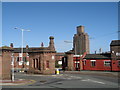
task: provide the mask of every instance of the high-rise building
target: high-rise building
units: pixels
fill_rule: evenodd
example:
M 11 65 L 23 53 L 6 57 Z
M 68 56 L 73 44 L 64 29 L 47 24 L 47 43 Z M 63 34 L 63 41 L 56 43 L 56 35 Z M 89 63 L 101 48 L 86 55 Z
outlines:
M 88 34 L 84 32 L 84 26 L 78 26 L 77 29 L 77 34 L 74 34 L 73 41 L 73 49 L 75 53 L 75 55 L 81 55 L 85 53 L 85 51 L 88 55 L 89 51 L 89 38 Z

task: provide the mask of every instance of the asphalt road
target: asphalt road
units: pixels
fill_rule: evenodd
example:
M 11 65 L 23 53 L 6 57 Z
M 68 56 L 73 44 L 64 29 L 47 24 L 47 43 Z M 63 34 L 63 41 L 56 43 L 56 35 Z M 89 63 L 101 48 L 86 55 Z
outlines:
M 2 88 L 118 88 L 118 77 L 111 76 L 107 75 L 109 76 L 106 75 L 104 76 L 93 74 L 88 74 L 90 75 L 86 74 L 72 73 L 64 73 L 57 75 L 36 75 L 26 74 L 20 73 L 16 73 L 15 76 L 16 79 L 21 79 L 34 80 L 35 82 L 30 84 L 18 85 L 10 85 L 2 86 Z

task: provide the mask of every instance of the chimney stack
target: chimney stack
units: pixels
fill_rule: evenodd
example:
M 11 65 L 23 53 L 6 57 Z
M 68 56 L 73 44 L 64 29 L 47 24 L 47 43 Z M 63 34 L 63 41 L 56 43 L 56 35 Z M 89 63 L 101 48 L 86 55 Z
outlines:
M 10 48 L 13 48 L 13 43 L 11 43 L 10 46 Z
M 49 43 L 49 47 L 51 50 L 55 50 L 54 43 L 54 37 L 52 36 L 49 37 L 50 41 Z
M 26 49 L 30 48 L 28 47 L 30 46 L 26 45 Z
M 44 47 L 43 41 L 41 44 L 41 47 Z

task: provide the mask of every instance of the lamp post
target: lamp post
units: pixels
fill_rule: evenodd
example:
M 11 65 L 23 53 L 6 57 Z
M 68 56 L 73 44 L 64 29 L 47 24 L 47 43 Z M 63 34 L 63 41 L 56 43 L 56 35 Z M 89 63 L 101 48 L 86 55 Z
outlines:
M 23 57 L 23 40 L 24 36 L 23 32 L 26 31 L 30 32 L 29 31 L 31 30 L 28 30 L 20 28 L 15 27 L 14 29 L 17 29 L 22 31 L 22 42 L 21 51 L 21 55 L 20 55 L 22 59 L 21 60 L 22 66 L 24 69 L 23 64 L 24 64 Z
M 12 81 L 14 82 L 15 77 L 14 76 L 14 54 L 13 52 L 11 58 L 12 56 Z

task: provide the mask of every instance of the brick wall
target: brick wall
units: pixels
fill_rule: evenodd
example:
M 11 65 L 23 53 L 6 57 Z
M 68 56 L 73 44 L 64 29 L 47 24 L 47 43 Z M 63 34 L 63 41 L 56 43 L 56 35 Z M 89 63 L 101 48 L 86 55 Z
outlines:
M 2 63 L 2 69 L 0 69 L 0 75 L 3 77 L 0 77 L 0 79 L 11 79 L 11 62 L 12 58 L 11 57 L 12 53 L 9 51 L 3 51 L 2 54 L 2 56 L 0 56 L 0 66 Z
M 54 74 L 55 72 L 55 53 L 50 53 L 46 52 L 48 53 L 32 53 L 28 54 L 30 55 L 30 62 L 29 69 L 29 73 L 36 73 L 49 74 Z M 36 63 L 36 60 L 38 60 L 38 68 L 35 63 Z

